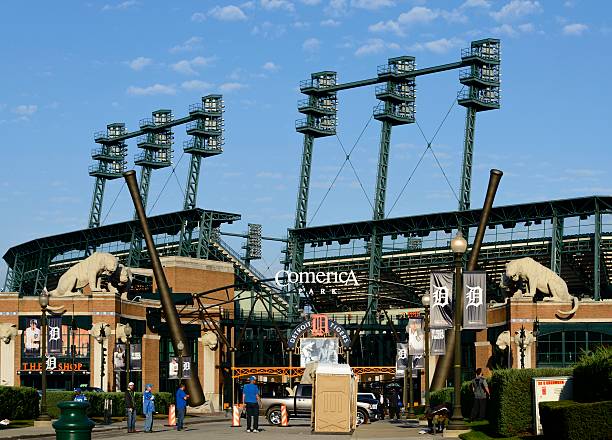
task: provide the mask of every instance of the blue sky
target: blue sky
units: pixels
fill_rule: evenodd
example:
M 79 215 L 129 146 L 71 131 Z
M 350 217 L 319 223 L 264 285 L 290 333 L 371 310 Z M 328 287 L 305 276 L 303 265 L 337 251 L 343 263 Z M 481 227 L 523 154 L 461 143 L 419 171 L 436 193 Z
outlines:
M 111 2 L 5 2 L 0 27 L 3 64 L 0 97 L 0 140 L 3 156 L 0 165 L 0 250 L 33 238 L 86 227 L 94 180 L 87 173 L 94 132 L 111 122 L 124 122 L 131 131 L 156 108 L 170 108 L 178 118 L 205 93 L 223 93 L 226 106 L 225 154 L 203 161 L 198 206 L 242 214 L 244 221 L 225 230 L 243 233 L 247 222 L 262 223 L 264 235 L 283 236 L 293 223 L 302 139 L 294 130 L 299 81 L 320 70 L 336 70 L 340 82 L 375 77 L 377 66 L 393 56 L 414 55 L 420 68 L 455 61 L 471 40 L 487 37 L 502 38 L 502 109 L 478 114 L 472 206 L 480 206 L 491 166 L 505 171 L 496 203 L 507 204 L 597 194 L 612 194 L 609 173 L 611 158 L 611 60 L 612 8 L 609 2 L 510 0 L 424 1 L 394 0 L 258 0 L 243 2 L 190 1 L 168 2 L 130 0 Z M 417 79 L 417 120 L 429 139 L 448 110 L 452 109 L 432 146 L 456 193 L 459 185 L 465 110 L 452 102 L 460 87 L 457 70 Z M 351 158 L 369 199 L 373 200 L 380 123 L 369 118 L 376 103 L 373 87 L 340 93 L 338 137 L 348 151 L 366 126 Z M 457 200 L 429 151 L 390 215 L 395 216 L 456 209 Z M 311 224 L 335 223 L 371 218 L 371 208 L 350 166 L 346 166 Z M 426 146 L 415 124 L 393 129 L 387 211 L 395 201 Z M 149 207 L 160 197 L 151 213 L 156 214 L 181 209 L 189 156 L 181 157 L 184 128 L 177 130 L 174 160 L 179 183 L 172 177 L 163 193 L 159 192 L 170 175 L 169 168 L 153 173 Z M 309 219 L 345 159 L 336 137 L 317 141 L 315 147 Z M 133 209 L 126 190 L 122 191 L 110 214 L 108 210 L 121 188 L 121 180 L 108 183 L 102 217 L 107 224 L 131 218 Z M 275 267 L 280 247 L 266 244 L 259 268 Z M 137 145 L 129 143 L 131 166 Z

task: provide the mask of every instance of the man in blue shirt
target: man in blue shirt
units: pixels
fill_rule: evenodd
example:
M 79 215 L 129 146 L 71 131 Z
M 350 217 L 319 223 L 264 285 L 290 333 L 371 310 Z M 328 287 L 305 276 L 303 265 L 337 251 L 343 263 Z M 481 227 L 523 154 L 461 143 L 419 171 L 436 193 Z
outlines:
M 185 392 L 185 384 L 181 383 L 176 393 L 176 406 L 177 428 L 178 432 L 183 429 L 183 424 L 188 400 L 190 396 Z
M 247 432 L 259 432 L 258 427 L 260 396 L 259 389 L 255 383 L 256 379 L 254 375 L 249 378 L 250 383 L 244 386 L 243 390 L 242 401 L 246 406 L 247 420 Z M 250 429 L 252 425 L 254 429 Z

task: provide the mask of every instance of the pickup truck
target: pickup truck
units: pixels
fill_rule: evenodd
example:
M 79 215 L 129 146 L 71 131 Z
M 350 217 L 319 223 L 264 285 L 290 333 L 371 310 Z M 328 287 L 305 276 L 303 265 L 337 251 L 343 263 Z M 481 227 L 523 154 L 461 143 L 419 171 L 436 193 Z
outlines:
M 281 405 L 286 405 L 289 418 L 308 418 L 311 416 L 312 402 L 312 384 L 299 384 L 288 390 L 282 396 L 270 397 L 262 397 L 262 411 L 271 425 L 280 425 L 281 421 Z M 367 402 L 357 401 L 357 425 L 377 420 L 377 402 Z

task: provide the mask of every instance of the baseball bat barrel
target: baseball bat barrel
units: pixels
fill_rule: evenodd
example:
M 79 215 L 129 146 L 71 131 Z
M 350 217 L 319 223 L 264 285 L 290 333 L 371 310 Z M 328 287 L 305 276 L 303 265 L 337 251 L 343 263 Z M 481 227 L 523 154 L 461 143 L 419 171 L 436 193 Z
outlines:
M 179 353 L 178 346 L 179 342 L 183 343 L 184 348 L 181 352 L 182 356 L 191 356 L 191 350 L 188 343 L 179 318 L 178 313 L 172 300 L 168 284 L 147 222 L 147 218 L 138 187 L 135 170 L 131 170 L 124 173 L 123 176 L 127 184 L 142 230 L 151 261 L 153 273 L 160 293 L 161 303 L 169 329 L 170 335 L 175 353 Z M 202 405 L 205 401 L 203 390 L 197 374 L 191 373 L 189 379 L 185 380 L 187 391 L 190 397 L 188 402 L 191 407 Z

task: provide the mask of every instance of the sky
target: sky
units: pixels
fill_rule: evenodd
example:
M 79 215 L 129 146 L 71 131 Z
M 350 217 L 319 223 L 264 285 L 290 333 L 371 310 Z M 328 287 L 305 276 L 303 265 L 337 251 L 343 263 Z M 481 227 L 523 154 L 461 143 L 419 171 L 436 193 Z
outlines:
M 226 104 L 224 154 L 203 160 L 197 206 L 240 214 L 243 221 L 223 227 L 225 232 L 244 233 L 248 223 L 262 223 L 265 236 L 284 237 L 293 224 L 303 137 L 294 131 L 300 82 L 321 69 L 337 71 L 339 83 L 370 78 L 389 57 L 415 55 L 418 68 L 459 61 L 461 50 L 473 40 L 489 37 L 502 39 L 502 109 L 477 114 L 472 206 L 481 206 L 490 167 L 505 171 L 495 203 L 500 205 L 612 193 L 609 172 L 612 156 L 612 96 L 608 73 L 612 70 L 612 3 L 591 1 L 479 0 L 450 1 L 398 0 L 320 0 L 186 1 L 176 2 L 121 0 L 96 2 L 4 2 L 0 23 L 2 58 L 0 98 L 0 253 L 23 241 L 87 227 L 94 180 L 88 174 L 94 133 L 112 122 L 124 122 L 129 130 L 137 130 L 139 121 L 158 108 L 171 108 L 176 118 L 186 115 L 189 106 L 208 93 L 222 93 Z M 417 78 L 416 124 L 395 127 L 392 134 L 386 212 L 389 217 L 456 210 L 466 109 L 457 105 L 458 70 Z M 338 136 L 315 141 L 309 210 L 309 226 L 371 219 L 381 124 L 370 117 L 377 100 L 372 86 L 339 93 Z M 148 209 L 150 215 L 181 210 L 189 157 L 181 151 L 186 128 L 176 129 L 173 167 L 153 172 Z M 121 179 L 107 183 L 102 215 L 103 225 L 128 220 L 133 216 L 133 207 Z M 280 244 L 264 242 L 264 258 L 254 265 L 268 273 L 278 267 Z M 128 167 L 134 167 L 135 141 L 129 143 Z M 0 264 L 0 285 L 4 285 L 5 263 Z M 344 150 L 352 150 L 350 165 L 345 163 Z M 430 151 L 423 151 L 439 127 Z M 228 239 L 238 249 L 242 242 Z

